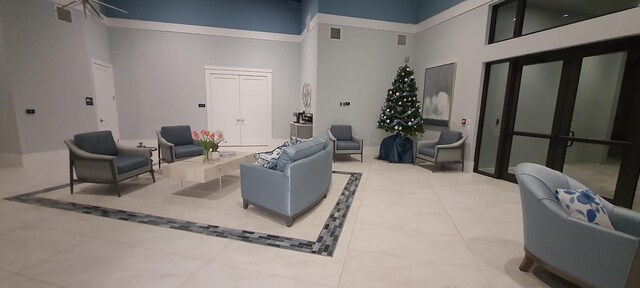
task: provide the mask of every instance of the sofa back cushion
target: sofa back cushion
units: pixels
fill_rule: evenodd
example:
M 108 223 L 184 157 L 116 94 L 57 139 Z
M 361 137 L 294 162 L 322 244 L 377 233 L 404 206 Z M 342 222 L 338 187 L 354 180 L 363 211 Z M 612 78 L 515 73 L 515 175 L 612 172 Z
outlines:
M 352 129 L 350 125 L 332 125 L 330 129 L 334 137 L 339 141 L 351 141 L 352 139 Z
M 74 144 L 79 148 L 89 153 L 102 155 L 115 156 L 119 153 L 111 131 L 96 131 L 98 132 L 93 132 L 78 134 L 74 136 Z
M 179 125 L 177 126 L 167 126 L 161 127 L 161 134 L 164 139 L 169 142 L 177 146 L 193 144 L 193 140 L 191 130 L 189 125 Z
M 276 170 L 282 172 L 284 172 L 287 166 L 295 161 L 309 157 L 323 150 L 325 146 L 324 140 L 318 138 L 314 138 L 314 139 L 307 141 L 291 146 L 283 148 L 279 159 Z
M 457 131 L 445 130 L 443 131 L 442 131 L 438 141 L 436 145 L 447 145 L 455 143 L 462 139 L 462 133 Z

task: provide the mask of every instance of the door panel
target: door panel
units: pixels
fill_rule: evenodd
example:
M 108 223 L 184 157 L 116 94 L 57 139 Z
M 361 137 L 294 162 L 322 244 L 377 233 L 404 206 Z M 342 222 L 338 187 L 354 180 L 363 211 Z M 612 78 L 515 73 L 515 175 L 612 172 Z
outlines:
M 509 161 L 508 173 L 515 174 L 515 169 L 518 164 L 527 162 L 534 163 L 546 166 L 549 147 L 549 139 L 531 137 L 521 136 L 513 136 Z
M 108 66 L 95 63 L 93 65 L 96 111 L 97 113 L 99 130 L 108 130 L 112 131 L 113 136 L 116 141 L 120 140 L 119 131 L 119 126 L 116 100 L 115 93 L 115 86 L 112 68 Z
M 239 104 L 239 77 L 235 75 L 215 74 L 210 74 L 209 78 L 212 100 L 211 104 L 213 113 L 212 118 L 212 125 L 211 129 L 221 130 L 224 134 L 227 143 L 221 143 L 221 146 L 241 145 L 241 128 Z
M 563 61 L 557 61 L 546 63 L 529 65 L 522 67 L 521 79 L 517 103 L 517 110 L 514 131 L 534 133 L 549 135 L 552 131 L 553 123 L 563 66 Z
M 614 196 L 622 159 L 622 153 L 615 151 L 614 147 L 607 145 L 584 143 L 574 143 L 568 148 L 563 167 L 563 173 L 575 179 L 602 196 L 612 199 Z
M 269 123 L 268 118 L 269 113 L 267 109 L 270 109 L 268 103 L 269 85 L 267 77 L 253 76 L 240 76 L 240 100 L 242 135 L 242 145 L 267 145 L 269 137 L 268 132 L 268 127 Z
M 499 142 L 502 126 L 502 122 L 503 109 L 505 100 L 510 63 L 509 62 L 495 64 L 488 67 L 488 77 L 486 91 L 486 99 L 484 105 L 484 119 L 483 117 L 480 138 L 480 148 L 478 152 L 477 167 L 478 170 L 489 174 L 496 175 L 499 173 L 496 169 L 499 152 Z

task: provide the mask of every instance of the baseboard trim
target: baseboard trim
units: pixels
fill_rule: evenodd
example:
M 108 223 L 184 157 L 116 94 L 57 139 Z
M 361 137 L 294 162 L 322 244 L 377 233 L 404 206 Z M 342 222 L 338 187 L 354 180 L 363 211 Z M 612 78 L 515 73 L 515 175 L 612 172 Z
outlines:
M 5 167 L 22 166 L 23 162 L 22 155 L 18 154 L 6 153 L 0 153 L 0 167 Z

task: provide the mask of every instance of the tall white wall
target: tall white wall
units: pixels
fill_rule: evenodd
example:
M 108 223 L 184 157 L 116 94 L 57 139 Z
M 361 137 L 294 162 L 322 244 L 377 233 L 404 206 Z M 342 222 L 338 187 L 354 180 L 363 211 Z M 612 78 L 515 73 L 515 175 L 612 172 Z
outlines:
M 87 35 L 93 35 L 92 26 L 103 25 L 96 22 L 87 26 L 81 12 L 73 10 L 73 24 L 57 20 L 53 3 L 43 0 L 8 0 L 0 2 L 0 16 L 10 72 L 12 92 L 20 138 L 22 153 L 27 154 L 65 149 L 63 140 L 71 137 L 76 133 L 97 130 L 97 121 L 94 107 L 85 105 L 85 97 L 93 97 L 94 92 L 89 50 L 105 49 L 105 44 L 95 43 L 93 39 L 88 39 Z M 27 115 L 24 111 L 31 108 L 35 109 L 37 114 Z M 104 51 L 100 54 L 107 55 Z
M 453 98 L 452 117 L 456 123 L 450 129 L 462 131 L 469 136 L 465 149 L 465 159 L 472 159 L 475 147 L 477 126 L 479 115 L 484 63 L 496 60 L 509 58 L 534 53 L 640 34 L 640 7 L 581 22 L 489 45 L 486 45 L 490 7 L 488 3 L 475 9 L 431 27 L 417 34 L 417 52 L 418 64 L 416 68 L 419 88 L 423 88 L 424 82 L 424 68 L 431 67 L 452 62 L 457 62 L 457 72 Z M 471 125 L 463 127 L 459 124 L 462 117 L 470 120 Z
M 2 31 L 2 21 L 0 21 L 0 131 L 2 131 L 2 141 L 0 141 L 0 154 L 14 154 L 14 155 L 21 154 L 21 148 L 15 111 L 11 87 L 10 70 L 12 68 L 7 65 L 9 64 L 5 50 L 5 43 Z M 4 163 L 7 164 L 15 164 L 13 163 Z
M 139 139 L 155 139 L 155 131 L 166 125 L 188 124 L 194 129 L 207 129 L 207 108 L 198 108 L 198 103 L 206 103 L 206 86 L 204 69 L 205 65 L 252 68 L 272 69 L 272 139 L 281 139 L 288 138 L 292 112 L 299 110 L 300 103 L 299 90 L 301 62 L 299 43 L 177 33 L 125 28 L 109 28 L 109 38 L 114 69 L 121 137 L 128 140 Z
M 327 136 L 327 129 L 333 124 L 351 124 L 357 136 L 365 138 L 365 146 L 378 146 L 382 139 L 389 135 L 383 131 L 376 128 L 376 124 L 386 97 L 386 91 L 390 87 L 398 68 L 404 64 L 404 58 L 408 56 L 415 60 L 415 38 L 413 34 L 408 35 L 408 46 L 396 46 L 397 32 L 342 26 L 342 40 L 336 40 L 330 39 L 330 28 L 334 25 L 324 24 L 318 24 L 318 66 L 317 113 L 314 119 L 314 134 L 323 137 Z M 352 106 L 344 107 L 339 106 L 339 102 L 350 102 Z M 416 63 L 413 59 L 409 65 Z

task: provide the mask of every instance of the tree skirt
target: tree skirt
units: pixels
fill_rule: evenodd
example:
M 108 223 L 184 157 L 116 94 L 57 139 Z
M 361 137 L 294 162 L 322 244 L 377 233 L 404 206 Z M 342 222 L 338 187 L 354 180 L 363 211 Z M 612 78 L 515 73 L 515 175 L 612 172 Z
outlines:
M 407 137 L 400 137 L 397 133 L 382 140 L 380 147 L 378 159 L 387 161 L 391 163 L 413 163 L 413 140 Z

